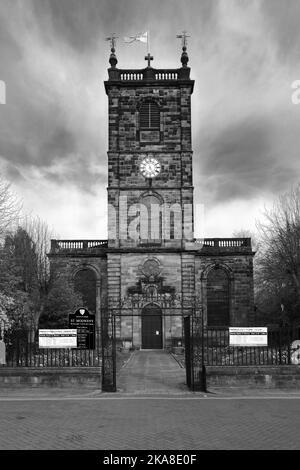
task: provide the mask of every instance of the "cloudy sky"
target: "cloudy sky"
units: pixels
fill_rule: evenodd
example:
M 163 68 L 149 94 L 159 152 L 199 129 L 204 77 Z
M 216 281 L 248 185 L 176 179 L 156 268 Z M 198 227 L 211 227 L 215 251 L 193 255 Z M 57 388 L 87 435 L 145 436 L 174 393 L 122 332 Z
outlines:
M 262 210 L 280 193 L 299 181 L 300 106 L 292 103 L 292 83 L 300 78 L 300 0 L 0 0 L 0 79 L 6 82 L 6 105 L 0 105 L 0 170 L 22 199 L 25 211 L 38 215 L 47 222 L 61 238 L 106 238 L 107 134 L 107 99 L 103 84 L 107 77 L 109 46 L 104 38 L 114 32 L 119 36 L 117 47 L 118 67 L 123 68 L 144 68 L 145 45 L 141 43 L 125 44 L 122 37 L 149 30 L 151 39 L 151 52 L 154 56 L 153 67 L 175 68 L 180 66 L 180 44 L 175 35 L 186 29 L 190 35 L 188 47 L 192 78 L 196 80 L 192 103 L 195 203 L 205 205 L 205 235 L 209 237 L 231 236 L 234 230 L 245 229 L 253 230 Z

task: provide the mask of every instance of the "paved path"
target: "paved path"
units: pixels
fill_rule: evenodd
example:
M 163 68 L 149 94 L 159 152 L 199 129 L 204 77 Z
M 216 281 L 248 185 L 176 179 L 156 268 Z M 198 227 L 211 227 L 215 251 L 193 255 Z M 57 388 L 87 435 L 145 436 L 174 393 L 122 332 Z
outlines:
M 134 353 L 126 365 L 118 376 L 118 392 L 114 394 L 102 393 L 100 389 L 92 391 L 76 389 L 22 389 L 18 388 L 0 389 L 0 450 L 86 450 L 131 450 L 130 454 L 135 450 L 197 450 L 238 449 L 253 450 L 300 449 L 300 391 L 292 390 L 263 390 L 215 389 L 206 394 L 199 392 L 189 392 L 185 385 L 185 373 L 172 356 L 163 351 L 140 351 Z
M 146 394 L 160 393 L 164 394 L 188 392 L 186 381 L 185 370 L 178 363 L 171 354 L 163 350 L 157 350 L 145 351 L 135 351 L 125 366 L 117 376 L 117 391 L 133 394 Z
M 40 400 L 0 400 L 0 449 L 20 449 L 79 450 L 83 449 L 108 450 L 161 450 L 250 449 L 300 449 L 300 398 L 247 399 L 207 398 L 192 394 L 190 398 L 184 396 L 180 398 L 159 396 L 153 397 L 138 396 L 132 397 L 108 397 L 85 399 L 70 399 L 56 398 Z

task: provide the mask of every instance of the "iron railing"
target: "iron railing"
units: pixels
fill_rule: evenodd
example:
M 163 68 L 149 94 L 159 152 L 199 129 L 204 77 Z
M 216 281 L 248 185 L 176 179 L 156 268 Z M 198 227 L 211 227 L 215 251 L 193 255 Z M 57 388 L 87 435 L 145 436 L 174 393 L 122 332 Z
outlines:
M 100 367 L 102 364 L 102 340 L 101 329 L 97 328 L 95 331 L 95 340 L 94 349 L 66 348 L 40 348 L 38 340 L 38 330 L 25 327 L 20 328 L 6 328 L 1 334 L 1 339 L 5 342 L 6 357 L 3 365 L 10 367 L 39 367 L 43 368 L 60 367 Z
M 209 366 L 229 367 L 234 366 L 275 366 L 300 365 L 300 326 L 280 327 L 268 328 L 267 333 L 268 339 L 267 346 L 234 346 L 230 345 L 230 335 L 228 327 L 207 327 L 203 322 L 203 316 L 199 315 L 193 315 L 184 317 L 185 347 L 185 360 L 187 385 L 193 390 L 206 390 L 206 367 Z
M 216 366 L 237 366 L 260 365 L 266 365 L 270 366 L 277 365 L 282 365 L 297 364 L 298 350 L 292 347 L 293 342 L 300 339 L 300 326 L 293 327 L 277 328 L 268 329 L 268 346 L 231 346 L 229 340 L 229 328 L 210 328 L 206 327 L 198 331 L 194 329 L 191 333 L 191 338 L 193 353 L 193 360 L 195 365 Z

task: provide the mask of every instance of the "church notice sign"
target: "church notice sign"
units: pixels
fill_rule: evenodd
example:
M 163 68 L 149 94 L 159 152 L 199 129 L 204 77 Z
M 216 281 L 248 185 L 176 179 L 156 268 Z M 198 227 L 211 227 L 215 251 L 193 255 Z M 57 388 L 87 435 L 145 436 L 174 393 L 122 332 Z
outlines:
M 86 308 L 79 308 L 73 314 L 69 314 L 69 328 L 76 328 L 77 332 L 77 349 L 95 349 L 95 315 L 91 314 Z
M 266 327 L 230 327 L 229 332 L 230 346 L 245 346 L 243 347 L 259 346 L 263 347 L 268 345 L 268 336 Z
M 39 329 L 39 348 L 77 348 L 77 329 Z

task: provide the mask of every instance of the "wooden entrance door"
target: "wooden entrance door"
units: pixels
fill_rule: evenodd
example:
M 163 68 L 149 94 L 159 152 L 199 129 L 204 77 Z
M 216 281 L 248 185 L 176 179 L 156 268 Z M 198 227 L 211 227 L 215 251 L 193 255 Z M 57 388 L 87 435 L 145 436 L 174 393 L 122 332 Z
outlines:
M 153 304 L 148 304 L 142 311 L 141 319 L 142 325 L 141 331 L 142 335 L 142 349 L 162 349 L 162 314 L 161 310 L 157 305 Z

